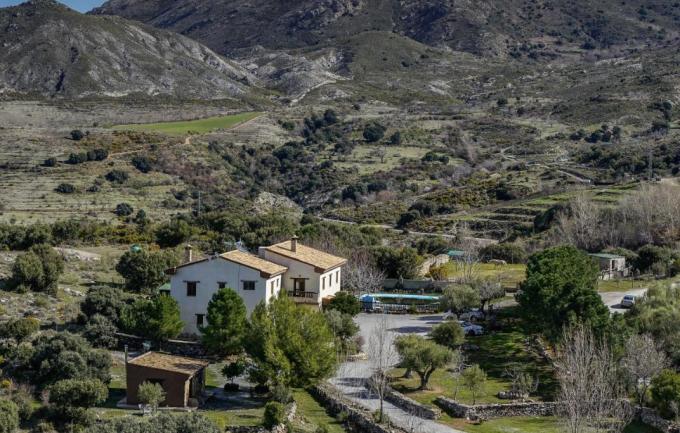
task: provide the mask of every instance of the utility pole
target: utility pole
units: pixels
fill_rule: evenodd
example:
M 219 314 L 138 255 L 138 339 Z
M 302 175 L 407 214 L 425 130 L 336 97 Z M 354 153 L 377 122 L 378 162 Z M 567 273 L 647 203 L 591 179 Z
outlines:
M 202 216 L 201 215 L 202 209 L 202 201 L 201 192 L 199 189 L 198 194 L 198 211 L 197 209 L 198 217 Z

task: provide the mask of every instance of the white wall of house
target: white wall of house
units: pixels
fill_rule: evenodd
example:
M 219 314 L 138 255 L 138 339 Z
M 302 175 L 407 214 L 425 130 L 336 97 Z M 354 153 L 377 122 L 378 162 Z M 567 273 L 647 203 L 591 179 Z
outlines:
M 339 267 L 322 274 L 316 272 L 314 266 L 275 253 L 267 250 L 264 247 L 259 250 L 260 257 L 288 268 L 287 272 L 283 274 L 283 287 L 290 292 L 294 289 L 294 279 L 298 278 L 302 278 L 306 279 L 305 286 L 305 292 L 317 293 L 316 302 L 320 305 L 323 298 L 333 296 L 341 290 L 342 279 L 341 274 L 341 268 Z
M 274 296 L 278 296 L 282 283 L 281 275 L 268 278 L 261 277 L 260 271 L 216 257 L 206 261 L 199 262 L 179 268 L 171 278 L 171 294 L 179 303 L 181 318 L 185 324 L 184 334 L 200 334 L 197 324 L 197 315 L 203 315 L 203 324 L 207 326 L 207 307 L 212 297 L 219 289 L 221 283 L 235 290 L 242 297 L 249 315 L 261 301 L 268 302 Z M 189 282 L 196 282 L 196 296 L 188 296 L 188 286 Z M 254 282 L 254 290 L 244 290 L 244 282 L 250 282 Z

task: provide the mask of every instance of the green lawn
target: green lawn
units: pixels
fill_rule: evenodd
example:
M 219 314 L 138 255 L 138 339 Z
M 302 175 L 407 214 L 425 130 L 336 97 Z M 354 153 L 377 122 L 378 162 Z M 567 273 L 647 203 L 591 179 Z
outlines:
M 598 281 L 598 290 L 601 292 L 626 292 L 632 290 L 645 288 L 668 287 L 673 283 L 678 282 L 680 278 L 675 277 L 673 278 L 662 279 L 656 280 L 657 279 L 634 280 L 627 279 L 623 280 L 618 280 Z
M 556 385 L 551 366 L 532 352 L 527 350 L 524 343 L 525 336 L 519 329 L 515 329 L 510 326 L 506 331 L 492 333 L 478 337 L 468 337 L 468 342 L 479 349 L 466 352 L 467 364 L 478 364 L 486 372 L 488 377 L 483 395 L 477 396 L 477 403 L 495 403 L 508 402 L 499 400 L 496 396 L 499 391 L 507 391 L 510 386 L 510 381 L 506 374 L 509 368 L 516 365 L 520 365 L 526 368 L 539 379 L 538 393 L 531 398 L 551 400 Z M 443 395 L 468 404 L 472 404 L 472 395 L 462 384 L 458 386 L 457 379 L 447 370 L 437 370 L 431 377 L 428 390 L 418 391 L 419 379 L 415 374 L 409 379 L 402 378 L 404 369 L 396 369 L 391 373 L 396 378 L 392 385 L 395 389 L 408 395 L 421 403 L 433 405 L 437 396 Z
M 345 429 L 341 423 L 336 419 L 328 414 L 326 410 L 305 390 L 301 389 L 294 389 L 293 394 L 294 398 L 297 403 L 297 416 L 293 426 L 296 432 L 307 432 L 312 433 L 316 432 L 317 427 L 326 426 L 328 433 L 345 433 Z
M 464 420 L 460 419 L 450 420 L 444 420 L 446 424 L 469 433 L 557 433 L 561 431 L 558 419 L 554 417 L 514 417 L 512 418 L 503 418 L 490 420 L 480 425 L 469 424 Z M 625 428 L 624 433 L 659 433 L 659 431 L 649 426 L 635 422 Z
M 503 287 L 516 289 L 518 284 L 526 279 L 526 265 L 522 264 L 510 264 L 503 266 L 499 266 L 486 263 L 480 263 L 477 267 L 476 277 L 487 278 L 500 279 Z M 454 278 L 462 276 L 462 271 L 454 260 L 445 264 L 449 277 Z
M 232 128 L 242 123 L 253 119 L 263 114 L 259 112 L 246 112 L 237 114 L 225 116 L 208 118 L 190 121 L 166 122 L 161 123 L 141 124 L 117 125 L 112 128 L 118 130 L 153 132 L 157 132 L 172 135 L 185 135 L 193 133 L 207 133 L 219 129 L 227 129 Z

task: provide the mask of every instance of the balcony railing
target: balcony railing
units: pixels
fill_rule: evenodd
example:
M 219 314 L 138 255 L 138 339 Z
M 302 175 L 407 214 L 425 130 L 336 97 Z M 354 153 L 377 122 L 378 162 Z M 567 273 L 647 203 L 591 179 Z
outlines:
M 314 299 L 318 299 L 319 294 L 314 292 L 297 291 L 291 290 L 289 291 L 288 292 L 288 296 L 291 297 L 295 298 Z

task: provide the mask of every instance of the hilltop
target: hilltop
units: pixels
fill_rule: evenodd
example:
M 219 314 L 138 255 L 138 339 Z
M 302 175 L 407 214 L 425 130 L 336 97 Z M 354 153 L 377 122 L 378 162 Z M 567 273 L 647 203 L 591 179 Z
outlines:
M 52 0 L 34 0 L 15 7 L 0 9 L 0 88 L 0 94 L 32 94 L 63 97 L 144 95 L 151 96 L 159 95 L 190 99 L 206 99 L 229 98 L 246 93 L 252 78 L 246 70 L 218 55 L 201 44 L 180 35 L 116 17 L 99 17 L 80 14 Z
M 666 45 L 678 39 L 680 4 L 661 0 L 647 1 L 638 0 L 626 1 L 604 0 L 595 3 L 587 0 L 562 1 L 496 0 L 454 1 L 448 0 L 296 0 L 283 2 L 275 0 L 244 0 L 224 1 L 202 0 L 110 0 L 92 13 L 121 16 L 186 35 L 221 53 L 230 53 L 241 49 L 260 45 L 268 49 L 283 49 L 338 46 L 343 39 L 368 31 L 385 31 L 397 33 L 426 44 L 485 56 L 539 58 L 545 56 L 549 58 L 573 52 L 586 52 L 593 49 L 632 48 Z

